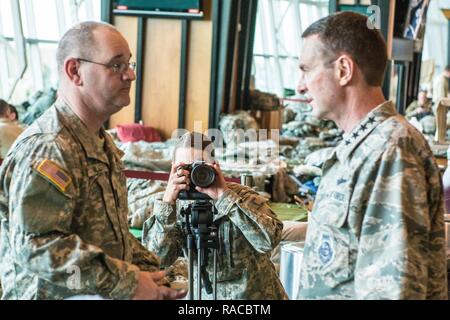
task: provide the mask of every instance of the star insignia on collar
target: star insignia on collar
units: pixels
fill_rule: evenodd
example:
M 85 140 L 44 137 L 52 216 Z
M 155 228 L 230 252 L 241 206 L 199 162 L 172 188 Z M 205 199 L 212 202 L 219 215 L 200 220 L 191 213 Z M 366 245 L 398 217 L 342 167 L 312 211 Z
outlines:
M 371 117 L 368 119 L 368 123 L 371 124 L 375 123 L 375 117 Z
M 365 131 L 367 128 L 367 124 L 362 124 L 364 125 L 361 125 L 360 129 L 361 131 Z
M 353 138 L 356 138 L 360 135 L 356 132 L 354 133 L 353 134 Z
M 345 144 L 347 146 L 351 144 L 351 141 L 347 140 L 346 139 Z

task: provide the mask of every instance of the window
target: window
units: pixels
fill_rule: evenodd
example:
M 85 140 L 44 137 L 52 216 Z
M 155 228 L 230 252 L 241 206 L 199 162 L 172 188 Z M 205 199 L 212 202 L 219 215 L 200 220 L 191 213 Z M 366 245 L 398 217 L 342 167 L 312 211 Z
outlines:
M 441 10 L 441 8 L 450 8 L 450 0 L 435 0 L 430 2 L 425 32 L 424 45 L 422 59 L 425 60 L 432 60 L 434 65 L 436 68 L 434 75 L 436 75 L 443 71 L 447 64 L 448 36 L 448 22 Z
M 298 81 L 298 56 L 300 52 L 300 41 L 302 32 L 313 22 L 329 14 L 329 0 L 259 0 L 257 18 L 254 50 L 253 73 L 255 77 L 255 87 L 259 90 L 276 94 L 282 98 L 286 89 L 295 89 Z
M 73 25 L 81 21 L 90 20 L 101 21 L 101 0 L 0 0 L 0 51 L 0 61 L 7 67 L 0 70 L 0 98 L 5 99 L 14 104 L 21 103 L 37 91 L 57 86 L 56 50 L 59 38 Z
M 313 22 L 329 14 L 329 0 L 259 0 L 255 38 L 253 66 L 252 72 L 255 78 L 255 87 L 260 90 L 277 94 L 282 98 L 286 89 L 295 89 L 298 79 L 298 56 L 301 44 L 300 40 L 302 31 Z M 422 58 L 424 62 L 422 69 L 421 82 L 429 82 L 447 66 L 447 52 L 448 22 L 440 8 L 450 8 L 450 0 L 432 0 L 429 5 Z M 345 1 L 341 0 L 340 4 L 356 4 L 355 0 Z M 361 1 L 367 5 L 371 1 Z

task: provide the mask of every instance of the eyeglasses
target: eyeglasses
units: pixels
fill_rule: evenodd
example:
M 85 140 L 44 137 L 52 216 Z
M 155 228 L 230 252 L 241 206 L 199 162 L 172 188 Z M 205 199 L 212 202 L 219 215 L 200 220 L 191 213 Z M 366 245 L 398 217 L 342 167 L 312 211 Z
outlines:
M 79 58 L 76 59 L 79 61 L 81 61 L 100 65 L 105 66 L 105 67 L 110 69 L 115 73 L 124 74 L 128 69 L 132 69 L 134 72 L 136 69 L 137 64 L 134 62 L 129 63 L 121 62 L 116 62 L 107 64 L 96 62 L 90 60 Z

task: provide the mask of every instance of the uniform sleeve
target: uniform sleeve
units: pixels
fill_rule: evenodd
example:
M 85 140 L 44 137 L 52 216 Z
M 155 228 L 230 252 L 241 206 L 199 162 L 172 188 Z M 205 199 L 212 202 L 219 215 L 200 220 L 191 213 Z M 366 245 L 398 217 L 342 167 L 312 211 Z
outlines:
M 383 154 L 374 176 L 372 190 L 363 220 L 355 268 L 355 292 L 358 299 L 441 299 L 446 297 L 445 236 L 444 231 L 442 189 L 438 170 L 432 158 L 423 163 L 407 144 L 400 144 L 389 149 Z
M 278 245 L 281 239 L 283 224 L 267 204 L 267 200 L 259 195 L 255 192 L 249 189 L 232 187 L 232 188 L 224 193 L 215 205 L 218 211 L 218 215 L 214 219 L 219 219 L 226 216 L 240 230 L 256 251 L 262 253 L 269 252 Z
M 145 271 L 153 272 L 155 271 L 159 271 L 160 259 L 155 253 L 148 250 L 130 233 L 129 234 L 133 255 L 133 259 L 132 263 L 137 266 L 138 266 L 140 270 Z
M 167 267 L 172 265 L 181 254 L 183 247 L 183 232 L 177 224 L 176 209 L 175 205 L 171 205 L 160 200 L 156 200 L 153 211 L 153 215 L 144 223 L 143 232 L 143 242 L 145 247 L 154 252 L 161 260 L 161 267 Z
M 99 294 L 107 298 L 120 299 L 126 299 L 133 296 L 137 286 L 139 270 L 137 266 L 111 257 L 98 247 L 84 242 L 80 237 L 70 231 L 78 194 L 77 181 L 72 180 L 65 191 L 58 189 L 56 185 L 37 172 L 35 167 L 37 163 L 45 159 L 50 159 L 62 168 L 66 168 L 63 154 L 54 142 L 36 144 L 30 143 L 23 148 L 19 148 L 14 157 L 8 163 L 2 187 L 9 196 L 9 238 L 12 256 L 15 261 L 30 272 L 36 274 L 41 278 L 67 289 L 75 294 Z M 80 279 L 74 279 L 78 273 Z
M 419 108 L 418 102 L 416 101 L 412 101 L 409 106 L 408 106 L 405 111 L 405 115 L 406 117 L 410 117 L 414 116 L 417 112 L 418 107 Z

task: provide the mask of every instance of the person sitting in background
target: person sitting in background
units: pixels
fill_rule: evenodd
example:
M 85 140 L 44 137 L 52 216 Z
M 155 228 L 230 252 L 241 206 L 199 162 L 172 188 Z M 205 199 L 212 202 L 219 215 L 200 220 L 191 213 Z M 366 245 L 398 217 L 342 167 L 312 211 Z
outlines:
M 196 188 L 197 191 L 208 195 L 213 201 L 217 212 L 214 216 L 214 223 L 218 229 L 219 244 L 217 264 L 217 299 L 287 299 L 287 296 L 278 277 L 274 266 L 270 259 L 270 254 L 280 241 L 283 225 L 268 205 L 266 199 L 248 187 L 233 183 L 226 183 L 219 166 L 214 159 L 211 140 L 199 133 L 186 133 L 180 139 L 175 147 L 172 168 L 163 200 L 156 200 L 152 216 L 144 223 L 143 234 L 143 243 L 150 250 L 154 251 L 161 259 L 161 267 L 168 267 L 178 258 L 181 252 L 186 246 L 185 235 L 180 224 L 183 220 L 180 209 L 190 202 L 177 200 L 180 191 L 190 189 L 190 172 L 180 167 L 195 161 L 204 161 L 216 171 L 216 177 L 212 185 L 207 188 Z M 212 281 L 213 258 L 211 253 L 208 260 L 207 271 Z M 212 296 L 203 289 L 202 296 L 210 300 Z M 194 282 L 198 281 L 194 275 Z
M 27 125 L 30 125 L 42 115 L 44 114 L 47 109 L 48 109 L 54 104 L 58 97 L 57 90 L 54 88 L 49 88 L 40 94 L 26 110 L 21 118 L 21 122 Z
M 428 97 L 427 96 L 427 91 L 425 90 L 420 90 L 417 99 L 412 102 L 411 103 L 407 108 L 405 112 L 405 115 L 407 119 L 412 119 L 410 118 L 416 117 L 419 121 L 423 118 L 429 115 L 433 115 L 432 108 L 432 104 Z
M 5 101 L 0 99 L 0 158 L 4 159 L 10 148 L 19 135 L 24 131 L 24 128 L 19 125 L 17 121 L 18 119 L 18 115 L 16 109 Z
M 434 79 L 433 86 L 433 99 L 432 97 L 433 105 L 433 111 L 436 112 L 436 109 L 439 103 L 442 98 L 447 98 L 449 94 L 449 89 L 450 69 L 450 65 L 448 65 L 441 74 Z

